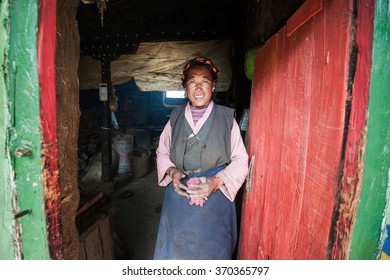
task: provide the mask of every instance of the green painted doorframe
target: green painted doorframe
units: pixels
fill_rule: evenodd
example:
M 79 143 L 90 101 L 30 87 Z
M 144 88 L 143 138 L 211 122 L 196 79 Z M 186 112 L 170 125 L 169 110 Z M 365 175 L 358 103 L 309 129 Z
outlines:
M 3 236 L 1 240 L 0 259 L 50 259 L 49 255 L 43 192 L 41 157 L 42 152 L 41 143 L 39 88 L 37 58 L 37 39 L 39 7 L 39 0 L 25 0 L 23 1 L 1 1 L 1 11 L 0 18 L 2 24 L 9 22 L 9 32 L 7 26 L 1 25 L 0 32 L 1 39 L 0 48 L 2 65 L 6 67 L 6 73 L 1 72 L 0 83 L 0 90 L 5 93 L 0 98 L 1 113 L 0 118 L 0 147 L 1 151 L 0 162 L 2 181 L 5 188 L 1 188 L 0 199 L 0 211 L 4 213 L 5 217 L 0 228 L 0 234 L 5 234 L 4 241 L 5 246 L 3 250 Z M 20 244 L 13 242 L 18 231 L 18 222 L 21 227 L 21 240 Z M 8 62 L 5 58 L 8 50 Z M 19 213 L 21 217 L 13 217 Z
M 385 211 L 387 194 L 389 190 L 390 152 L 390 60 L 389 52 L 390 48 L 390 11 L 388 8 L 390 4 L 389 0 L 376 1 L 374 21 L 374 32 L 370 92 L 367 125 L 367 143 L 364 158 L 364 173 L 363 182 L 359 205 L 351 241 L 350 254 L 349 259 L 378 259 L 380 255 L 382 246 L 381 237 L 385 231 L 384 225 L 390 221 L 386 221 Z
M 10 121 L 10 116 L 8 108 L 8 92 L 7 77 L 4 71 L 7 61 L 7 57 L 9 36 L 8 32 L 9 14 L 9 2 L 5 0 L 0 2 L 0 22 L 2 23 L 0 27 L 0 63 L 2 67 L 0 69 L 0 187 L 0 244 L 0 259 L 16 259 L 20 258 L 20 251 L 13 245 L 17 243 L 17 227 L 13 216 L 12 199 L 12 195 L 15 190 L 15 185 L 13 181 L 10 154 L 8 148 L 8 128 Z

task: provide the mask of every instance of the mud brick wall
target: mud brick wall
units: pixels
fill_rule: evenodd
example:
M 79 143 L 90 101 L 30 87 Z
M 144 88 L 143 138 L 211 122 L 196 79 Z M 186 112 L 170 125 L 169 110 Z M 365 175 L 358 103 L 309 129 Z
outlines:
M 57 38 L 56 61 L 56 76 L 58 136 L 59 154 L 59 180 L 61 196 L 62 227 L 64 247 L 64 259 L 77 259 L 79 255 L 79 236 L 75 221 L 76 212 L 79 204 L 79 193 L 77 171 L 78 173 L 77 148 L 78 133 L 80 112 L 79 109 L 79 93 L 78 70 L 80 51 L 80 42 L 78 29 L 76 19 L 76 13 L 79 0 L 57 0 Z

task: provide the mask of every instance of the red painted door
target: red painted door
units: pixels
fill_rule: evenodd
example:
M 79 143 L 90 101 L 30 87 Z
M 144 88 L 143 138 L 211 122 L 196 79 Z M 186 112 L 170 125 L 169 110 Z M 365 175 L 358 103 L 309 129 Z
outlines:
M 251 174 L 247 184 L 243 200 L 242 219 L 238 259 L 328 259 L 328 245 L 340 174 L 346 107 L 348 96 L 348 77 L 351 43 L 352 1 L 333 1 L 309 0 L 290 18 L 286 25 L 263 46 L 257 52 L 253 79 L 248 136 L 248 151 L 253 163 Z

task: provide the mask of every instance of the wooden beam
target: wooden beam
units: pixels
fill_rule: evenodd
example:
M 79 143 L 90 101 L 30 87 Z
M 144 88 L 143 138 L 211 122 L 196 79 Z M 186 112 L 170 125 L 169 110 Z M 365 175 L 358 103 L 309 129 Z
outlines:
M 222 30 L 210 29 L 190 30 L 186 31 L 176 30 L 152 30 L 139 33 L 103 33 L 83 35 L 80 39 L 80 45 L 81 55 L 93 55 L 94 57 L 115 56 L 119 56 L 122 54 L 132 54 L 136 53 L 141 42 L 152 42 L 175 41 L 193 41 L 214 39 L 232 39 L 233 37 L 232 33 L 227 28 Z
M 102 181 L 107 182 L 111 180 L 113 172 L 112 171 L 112 148 L 111 141 L 112 143 L 111 134 L 111 129 L 112 123 L 111 116 L 111 112 L 109 108 L 109 100 L 105 101 L 102 101 L 102 114 L 101 137 L 101 144 L 102 166 Z M 105 59 L 101 59 L 102 79 L 102 83 L 107 83 L 108 96 L 110 96 L 112 91 L 111 72 L 111 60 Z

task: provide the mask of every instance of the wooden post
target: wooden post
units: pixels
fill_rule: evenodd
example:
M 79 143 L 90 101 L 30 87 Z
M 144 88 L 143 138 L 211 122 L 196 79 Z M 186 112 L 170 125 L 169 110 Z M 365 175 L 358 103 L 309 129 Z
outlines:
M 103 182 L 107 182 L 111 180 L 112 176 L 112 158 L 111 135 L 111 112 L 109 108 L 109 100 L 105 101 L 102 101 L 102 109 L 101 142 L 102 166 L 102 176 L 101 178 Z M 112 91 L 111 82 L 111 67 L 110 60 L 104 58 L 101 59 L 102 77 L 102 83 L 106 83 L 107 85 L 108 96 L 110 96 Z

